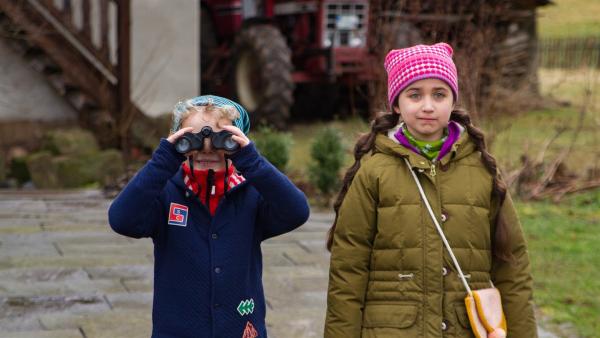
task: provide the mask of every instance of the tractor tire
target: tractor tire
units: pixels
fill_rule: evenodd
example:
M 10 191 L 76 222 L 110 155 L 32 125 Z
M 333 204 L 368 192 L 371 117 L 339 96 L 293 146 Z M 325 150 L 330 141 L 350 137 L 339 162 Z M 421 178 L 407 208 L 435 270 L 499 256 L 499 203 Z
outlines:
M 203 75 L 201 78 L 201 94 L 214 94 L 215 88 L 213 81 L 209 81 L 205 75 L 213 61 L 214 57 L 214 53 L 218 46 L 217 38 L 214 24 L 207 9 L 202 7 L 201 12 L 201 37 L 200 46 L 201 44 L 200 53 L 201 53 L 200 60 L 201 74 Z
M 250 114 L 251 123 L 270 126 L 280 130 L 285 129 L 290 115 L 290 108 L 293 102 L 294 85 L 291 75 L 292 70 L 291 53 L 284 37 L 276 27 L 269 25 L 261 24 L 247 27 L 240 32 L 235 41 L 232 49 L 233 59 L 231 70 L 233 96 L 239 103 L 247 109 Z

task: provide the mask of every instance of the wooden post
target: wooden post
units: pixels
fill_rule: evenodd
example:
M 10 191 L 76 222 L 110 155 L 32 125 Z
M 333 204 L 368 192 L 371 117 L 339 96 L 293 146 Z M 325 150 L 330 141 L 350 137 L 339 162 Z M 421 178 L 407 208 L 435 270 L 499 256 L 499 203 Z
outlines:
M 133 120 L 134 114 L 136 110 L 131 108 L 130 87 L 130 50 L 131 36 L 130 25 L 131 5 L 130 0 L 117 0 L 118 12 L 118 25 L 117 29 L 118 39 L 118 63 L 117 67 L 118 81 L 118 89 L 117 119 L 119 136 L 121 139 L 123 149 L 125 149 L 126 136 L 130 125 Z
M 100 18 L 99 16 L 100 26 L 101 37 L 100 44 L 100 49 L 101 57 L 107 60 L 110 60 L 109 43 L 109 29 L 108 6 L 108 0 L 100 0 Z
M 71 0 L 63 0 L 63 4 L 62 13 L 64 19 L 64 23 L 71 25 L 72 23 L 72 11 Z
M 87 41 L 91 41 L 91 11 L 90 0 L 83 0 L 82 5 L 82 10 L 83 26 L 82 30 L 84 37 Z

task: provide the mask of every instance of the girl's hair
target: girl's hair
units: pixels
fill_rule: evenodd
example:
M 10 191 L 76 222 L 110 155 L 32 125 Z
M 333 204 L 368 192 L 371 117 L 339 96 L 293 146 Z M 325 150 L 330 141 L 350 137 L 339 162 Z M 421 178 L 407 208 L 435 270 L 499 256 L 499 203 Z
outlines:
M 173 110 L 171 128 L 171 134 L 180 129 L 184 121 L 193 114 L 196 113 L 203 112 L 208 113 L 216 117 L 217 119 L 226 118 L 233 121 L 240 118 L 240 114 L 234 106 L 226 105 L 219 106 L 210 102 L 204 105 L 198 105 L 191 99 L 177 103 Z
M 333 224 L 328 233 L 327 248 L 330 251 L 333 243 L 333 238 L 339 214 L 339 210 L 350 185 L 357 171 L 359 170 L 361 158 L 366 154 L 373 151 L 377 134 L 386 132 L 397 125 L 399 121 L 400 115 L 395 113 L 388 113 L 376 118 L 371 124 L 371 129 L 370 133 L 362 135 L 357 142 L 354 149 L 354 154 L 355 162 L 347 171 L 343 180 L 343 185 L 338 195 L 334 204 L 334 208 L 336 215 Z M 493 185 L 492 194 L 498 201 L 498 211 L 505 200 L 507 188 L 500 175 L 496 161 L 492 155 L 487 151 L 483 132 L 472 124 L 468 113 L 462 110 L 455 110 L 451 113 L 450 120 L 457 122 L 464 126 L 469 135 L 474 142 L 478 151 L 482 153 L 482 161 L 488 172 L 493 175 Z M 495 220 L 495 230 L 494 237 L 492 241 L 492 248 L 494 256 L 499 259 L 506 262 L 511 261 L 513 258 L 508 246 L 509 239 L 508 232 L 508 226 L 502 218 L 499 211 Z

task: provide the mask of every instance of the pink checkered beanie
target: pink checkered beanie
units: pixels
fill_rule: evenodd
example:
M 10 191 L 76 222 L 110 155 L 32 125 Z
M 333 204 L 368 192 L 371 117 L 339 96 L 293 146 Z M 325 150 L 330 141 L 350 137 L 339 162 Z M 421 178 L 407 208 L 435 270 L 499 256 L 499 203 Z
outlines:
M 439 43 L 432 45 L 418 45 L 408 48 L 391 50 L 387 55 L 385 59 L 384 65 L 388 75 L 388 99 L 391 107 L 393 107 L 398 95 L 407 87 L 414 82 L 422 79 L 431 78 L 439 79 L 445 82 L 449 85 L 453 92 L 455 101 L 458 99 L 458 81 L 457 70 L 452 58 L 453 50 L 451 46 L 445 43 Z

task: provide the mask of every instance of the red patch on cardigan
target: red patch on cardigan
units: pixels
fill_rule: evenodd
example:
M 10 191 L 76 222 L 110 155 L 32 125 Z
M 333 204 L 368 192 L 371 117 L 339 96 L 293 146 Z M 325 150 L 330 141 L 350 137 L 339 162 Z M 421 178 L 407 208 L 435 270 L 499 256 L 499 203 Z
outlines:
M 242 338 L 254 338 L 258 337 L 258 334 L 256 330 L 250 321 L 248 321 L 244 330 Z
M 171 203 L 170 206 L 168 222 L 169 225 L 184 226 L 184 228 L 187 224 L 188 212 L 188 208 L 187 206 L 175 203 Z

